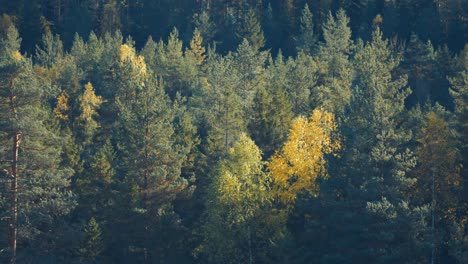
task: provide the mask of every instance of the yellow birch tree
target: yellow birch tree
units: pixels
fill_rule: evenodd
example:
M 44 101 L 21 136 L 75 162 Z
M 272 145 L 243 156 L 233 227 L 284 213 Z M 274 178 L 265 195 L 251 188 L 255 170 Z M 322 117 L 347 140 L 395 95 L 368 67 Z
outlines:
M 288 140 L 280 151 L 275 153 L 268 164 L 268 168 L 272 175 L 274 183 L 274 195 L 277 200 L 288 207 L 294 204 L 297 194 L 304 190 L 314 194 L 318 192 L 317 177 L 327 177 L 326 169 L 327 163 L 325 155 L 334 153 L 342 147 L 337 136 L 337 125 L 333 114 L 321 109 L 315 109 L 309 119 L 303 117 L 299 117 L 294 120 L 288 136 Z

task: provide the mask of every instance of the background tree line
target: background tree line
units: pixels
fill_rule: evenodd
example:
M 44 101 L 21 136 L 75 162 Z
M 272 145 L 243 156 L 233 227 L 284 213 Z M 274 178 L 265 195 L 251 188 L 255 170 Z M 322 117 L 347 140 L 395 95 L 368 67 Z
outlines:
M 0 261 L 7 263 L 16 255 L 16 263 L 428 263 L 467 263 L 467 218 L 466 189 L 468 52 L 464 1 L 316 1 L 56 1 L 2 1 L 0 27 Z M 155 42 L 151 36 L 164 37 Z

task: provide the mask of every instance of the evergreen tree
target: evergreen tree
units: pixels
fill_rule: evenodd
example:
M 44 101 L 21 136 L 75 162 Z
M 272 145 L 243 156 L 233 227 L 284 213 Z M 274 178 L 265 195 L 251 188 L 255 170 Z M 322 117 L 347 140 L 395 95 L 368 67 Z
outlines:
M 401 65 L 405 74 L 407 74 L 409 78 L 409 83 L 413 90 L 414 103 L 423 104 L 431 97 L 431 83 L 434 77 L 431 73 L 435 72 L 435 67 L 434 63 L 435 55 L 431 42 L 424 43 L 413 33 L 412 33 L 406 49 L 404 59 Z
M 382 34 L 378 28 L 373 34 L 373 40 L 364 46 L 358 43 L 355 61 L 357 76 L 356 85 L 350 106 L 342 127 L 342 133 L 345 137 L 341 161 L 330 160 L 333 164 L 330 179 L 320 184 L 321 194 L 316 198 L 306 196 L 301 199 L 296 208 L 294 221 L 298 226 L 294 232 L 299 243 L 310 243 L 308 248 L 316 246 L 321 254 L 306 254 L 304 250 L 296 252 L 308 262 L 313 261 L 326 263 L 365 262 L 381 263 L 396 262 L 427 261 L 430 254 L 427 237 L 428 232 L 426 219 L 430 210 L 427 205 L 411 201 L 411 190 L 417 180 L 409 174 L 416 164 L 415 156 L 408 148 L 411 135 L 400 126 L 406 119 L 404 101 L 410 92 L 406 87 L 406 78 L 402 76 L 391 76 L 399 61 L 393 57 L 387 40 L 382 39 Z M 347 237 L 337 242 L 328 240 L 329 237 Z M 321 237 L 320 243 L 315 242 L 314 237 Z M 306 215 L 314 215 L 309 220 Z M 325 213 L 331 211 L 335 213 L 329 214 Z
M 212 42 L 217 29 L 210 17 L 209 13 L 205 11 L 203 11 L 199 14 L 195 14 L 194 17 L 194 21 L 195 27 L 199 29 L 200 34 L 203 39 L 203 45 L 206 45 Z
M 249 113 L 254 95 L 259 87 L 264 86 L 267 77 L 267 73 L 265 67 L 266 61 L 269 55 L 268 52 L 261 52 L 247 41 L 248 40 L 244 39 L 233 55 L 233 65 L 236 69 L 240 78 L 239 83 L 235 87 L 235 91 L 238 96 L 240 96 L 243 108 L 246 113 Z
M 42 41 L 41 46 L 36 46 L 36 54 L 35 58 L 38 64 L 45 67 L 50 68 L 63 58 L 63 43 L 58 35 L 53 35 L 50 31 L 45 33 L 42 37 Z
M 196 28 L 194 32 L 192 40 L 190 42 L 190 48 L 188 51 L 194 56 L 196 60 L 196 64 L 199 65 L 203 63 L 206 57 L 205 53 L 206 49 L 202 46 L 203 42 L 203 39 L 199 30 Z M 187 55 L 187 50 L 186 53 Z
M 307 54 L 314 53 L 316 51 L 317 37 L 314 33 L 314 29 L 313 18 L 312 14 L 307 3 L 306 3 L 302 11 L 302 14 L 300 20 L 300 32 L 296 39 L 296 48 L 299 52 L 303 52 Z
M 103 4 L 101 13 L 99 21 L 99 31 L 102 36 L 107 33 L 113 33 L 120 29 L 121 27 L 120 11 L 119 4 L 116 0 L 110 0 L 106 2 L 108 3 Z
M 83 134 L 85 135 L 85 139 L 82 141 L 86 142 L 89 141 L 92 136 L 94 135 L 95 131 L 99 126 L 95 119 L 97 115 L 97 111 L 103 102 L 104 102 L 101 96 L 97 96 L 94 91 L 93 85 L 89 82 L 85 85 L 85 89 L 83 93 L 79 98 L 81 114 L 78 118 L 79 122 L 81 122 L 83 130 Z
M 121 254 L 135 254 L 134 258 L 144 262 L 157 260 L 164 247 L 163 242 L 168 243 L 160 233 L 165 228 L 171 228 L 178 225 L 177 218 L 172 209 L 172 202 L 186 192 L 191 192 L 188 181 L 181 177 L 181 168 L 190 149 L 176 144 L 174 132 L 174 126 L 175 110 L 171 106 L 169 99 L 164 92 L 162 84 L 147 72 L 143 56 L 135 56 L 135 50 L 124 43 L 121 48 L 120 70 L 122 74 L 116 100 L 116 105 L 119 112 L 118 118 L 115 122 L 118 164 L 119 184 L 120 196 L 118 206 L 128 209 L 119 212 L 128 216 L 120 220 L 114 219 L 113 232 L 120 227 L 120 232 L 115 239 L 113 247 L 117 247 Z
M 166 84 L 165 89 L 173 100 L 178 92 L 183 96 L 190 96 L 192 92 L 192 88 L 195 84 L 195 81 L 198 74 L 198 66 L 201 60 L 201 57 L 193 57 L 194 53 L 192 48 L 190 53 L 186 51 L 184 56 L 183 44 L 179 37 L 178 29 L 174 28 L 165 44 L 162 40 L 155 44 L 152 40 L 148 40 L 147 44 L 141 54 L 145 57 L 149 68 L 160 76 Z M 198 46 L 198 56 L 202 56 L 203 54 L 200 43 Z
M 319 85 L 313 89 L 313 102 L 315 106 L 322 106 L 329 111 L 337 113 L 342 113 L 350 100 L 351 94 L 351 86 L 353 78 L 353 74 L 351 64 L 349 61 L 349 56 L 352 50 L 351 31 L 348 25 L 349 19 L 341 8 L 337 13 L 335 18 L 329 13 L 328 18 L 323 27 L 323 37 L 325 42 L 320 44 L 319 50 L 319 54 L 321 77 L 319 81 Z
M 406 261 L 412 259 L 426 259 L 424 235 L 426 231 L 425 217 L 427 216 L 427 206 L 418 204 L 411 204 L 409 188 L 415 184 L 416 180 L 409 175 L 409 171 L 415 166 L 415 158 L 413 153 L 407 148 L 407 144 L 410 139 L 410 134 L 398 126 L 398 122 L 403 122 L 405 115 L 404 100 L 409 94 L 409 89 L 405 88 L 406 78 L 402 76 L 396 78 L 392 76 L 392 71 L 398 64 L 398 60 L 393 57 L 387 41 L 382 38 L 382 34 L 378 28 L 373 34 L 372 42 L 360 49 L 356 55 L 358 81 L 347 125 L 350 129 L 346 134 L 348 141 L 349 154 L 345 154 L 348 173 L 352 178 L 353 188 L 365 188 L 361 193 L 363 200 L 360 205 L 366 210 L 366 229 L 369 233 L 360 239 L 373 247 L 363 250 L 367 246 L 362 245 L 362 255 L 357 255 L 357 259 L 367 259 L 380 262 L 393 261 Z
M 226 155 L 234 142 L 236 142 L 241 132 L 245 131 L 246 124 L 244 118 L 244 113 L 245 107 L 242 102 L 241 98 L 237 91 L 240 81 L 240 75 L 235 67 L 231 56 L 223 57 L 218 56 L 212 57 L 208 56 L 206 72 L 206 78 L 201 80 L 199 89 L 194 96 L 192 100 L 192 104 L 200 120 L 205 124 L 207 133 L 206 142 L 206 149 L 205 153 L 216 160 Z
M 265 40 L 262 28 L 260 23 L 254 10 L 252 8 L 241 17 L 241 21 L 238 28 L 236 32 L 237 37 L 241 40 L 246 39 L 253 48 L 257 50 L 263 48 L 265 44 Z
M 447 122 L 443 120 L 441 114 L 432 111 L 426 114 L 426 123 L 418 140 L 420 144 L 417 150 L 419 165 L 415 171 L 417 179 L 416 191 L 417 199 L 422 201 L 420 203 L 431 203 L 431 235 L 430 239 L 432 252 L 431 257 L 431 261 L 455 261 L 455 259 L 450 259 L 444 254 L 449 251 L 446 247 L 450 244 L 450 227 L 459 225 L 463 225 L 460 216 L 459 210 L 463 208 L 459 201 L 461 186 L 459 155 L 455 142 Z
M 307 114 L 311 109 L 311 90 L 313 90 L 317 83 L 319 76 L 319 69 L 317 63 L 311 56 L 301 52 L 294 61 L 291 57 L 287 62 L 287 83 L 285 88 L 293 108 L 293 112 L 296 114 Z
M 279 149 L 286 139 L 293 116 L 293 114 L 285 92 L 278 86 L 269 86 L 266 88 L 260 87 L 255 95 L 252 113 L 248 127 L 252 138 L 263 151 L 265 157 L 271 156 L 275 150 Z
M 462 194 L 460 198 L 462 202 L 457 208 L 457 210 L 466 210 L 466 201 L 468 197 L 466 190 L 468 174 L 467 166 L 468 146 L 467 140 L 468 130 L 468 109 L 467 104 L 468 92 L 468 45 L 465 45 L 465 49 L 460 54 L 457 65 L 460 70 L 454 75 L 456 76 L 448 79 L 451 85 L 450 89 L 450 93 L 454 100 L 455 106 L 455 112 L 457 121 L 455 126 L 457 133 L 459 149 L 462 158 L 461 181 Z M 452 225 L 449 245 L 450 245 L 449 253 L 459 262 L 462 263 L 468 259 L 468 255 L 466 254 L 466 250 L 463 250 L 467 243 L 466 226 L 465 222 L 462 218 Z
M 73 170 L 68 167 L 62 166 L 63 147 L 69 135 L 62 135 L 58 129 L 47 101 L 53 94 L 53 90 L 46 81 L 35 76 L 31 60 L 19 54 L 20 42 L 18 33 L 14 27 L 10 27 L 6 38 L 0 40 L 0 67 L 1 81 L 0 85 L 2 102 L 0 109 L 1 144 L 0 153 L 1 159 L 8 162 L 2 162 L 1 167 L 10 186 L 9 190 L 0 194 L 5 202 L 5 207 L 1 209 L 2 221 L 9 220 L 9 232 L 1 235 L 9 236 L 2 241 L 9 241 L 10 249 L 9 253 L 12 263 L 16 263 L 16 259 L 22 262 L 32 261 L 37 256 L 52 254 L 58 254 L 57 250 L 61 245 L 57 244 L 61 235 L 59 229 L 62 225 L 64 218 L 75 207 L 75 199 L 69 188 L 70 178 L 73 174 Z
M 108 138 L 104 143 L 93 142 L 97 153 L 92 153 L 91 157 L 85 159 L 84 170 L 77 178 L 75 184 L 77 192 L 79 196 L 79 203 L 77 207 L 77 213 L 84 218 L 87 218 L 93 215 L 96 215 L 98 221 L 107 221 L 111 215 L 112 206 L 116 199 L 115 198 L 116 168 L 115 161 L 117 160 L 116 153 Z
M 86 236 L 84 244 L 80 250 L 80 253 L 83 259 L 91 261 L 95 261 L 103 250 L 102 231 L 98 223 L 95 218 L 91 218 L 88 223 L 84 227 L 84 232 Z

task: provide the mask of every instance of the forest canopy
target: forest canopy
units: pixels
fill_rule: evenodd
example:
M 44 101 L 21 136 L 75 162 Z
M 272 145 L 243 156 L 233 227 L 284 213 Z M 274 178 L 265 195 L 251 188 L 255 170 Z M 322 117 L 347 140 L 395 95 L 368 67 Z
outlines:
M 467 149 L 468 51 L 468 2 L 460 0 L 376 0 L 240 0 L 234 1 L 198 0 L 48 0 L 14 1 L 0 0 L 0 263 L 398 263 L 468 263 Z

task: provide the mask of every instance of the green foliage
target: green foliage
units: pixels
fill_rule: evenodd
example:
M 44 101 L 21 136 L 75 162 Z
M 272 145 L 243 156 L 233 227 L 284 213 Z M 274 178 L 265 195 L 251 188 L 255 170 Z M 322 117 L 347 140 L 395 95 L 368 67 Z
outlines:
M 225 57 L 216 56 L 208 59 L 206 69 L 206 77 L 201 80 L 199 90 L 194 94 L 192 103 L 197 113 L 206 125 L 208 130 L 207 143 L 207 154 L 213 157 L 220 157 L 225 156 L 232 145 L 238 138 L 241 132 L 245 131 L 245 120 L 243 119 L 245 107 L 238 92 L 243 90 L 237 90 L 241 81 L 238 71 L 234 66 L 233 60 L 231 56 Z
M 10 263 L 9 232 L 15 202 L 12 175 L 18 174 L 18 263 L 429 263 L 434 248 L 434 263 L 466 263 L 466 156 L 467 47 L 457 55 L 452 55 L 463 48 L 467 5 L 462 1 L 331 1 L 277 1 L 243 0 L 236 1 L 68 0 L 0 0 L 0 97 L 0 263 Z M 13 166 L 14 138 L 20 139 L 17 174 Z M 12 26 L 17 24 L 24 40 L 22 47 L 19 34 Z M 301 118 L 317 108 L 311 119 Z M 335 131 L 343 136 L 338 144 Z M 386 41 L 383 36 L 399 36 Z
M 285 92 L 278 86 L 274 86 L 267 89 L 260 87 L 255 95 L 251 118 L 248 127 L 252 138 L 263 151 L 266 158 L 269 157 L 277 148 L 278 150 L 286 139 L 293 116 L 293 114 Z
M 293 112 L 296 114 L 307 114 L 311 109 L 311 91 L 317 83 L 319 75 L 318 74 L 318 66 L 316 61 L 309 55 L 303 53 L 299 53 L 296 59 L 288 59 L 287 64 L 288 73 L 287 74 L 287 83 L 285 88 L 293 108 Z
M 38 64 L 45 67 L 50 68 L 60 60 L 63 56 L 63 45 L 58 34 L 54 36 L 50 31 L 43 34 L 41 46 L 36 46 L 36 54 L 35 58 Z
M 31 60 L 25 57 L 19 53 L 20 42 L 16 28 L 10 27 L 6 38 L 0 40 L 0 113 L 0 159 L 10 161 L 0 164 L 2 171 L 9 175 L 13 175 L 13 138 L 20 133 L 19 165 L 17 175 L 19 200 L 16 204 L 19 211 L 17 224 L 19 249 L 18 255 L 30 260 L 48 250 L 54 251 L 59 249 L 60 245 L 49 241 L 59 241 L 62 234 L 57 232 L 64 223 L 66 217 L 76 205 L 74 194 L 70 191 L 70 179 L 73 174 L 73 169 L 62 164 L 62 157 L 64 146 L 68 140 L 70 135 L 65 133 L 61 134 L 55 122 L 51 107 L 47 103 L 53 94 L 53 90 L 45 80 L 36 76 Z M 10 198 L 10 192 L 5 189 L 0 195 L 8 207 L 1 210 L 2 225 L 11 217 L 10 208 L 16 202 Z M 28 248 L 21 248 L 26 244 Z
M 303 52 L 307 54 L 314 53 L 316 50 L 317 36 L 314 32 L 313 16 L 311 12 L 307 3 L 306 3 L 302 11 L 302 14 L 300 20 L 300 33 L 295 39 L 298 52 Z
M 120 13 L 119 2 L 115 0 L 109 0 L 108 2 L 103 5 L 101 13 L 99 17 L 99 30 L 102 36 L 103 35 L 107 33 L 113 33 L 118 30 L 119 30 L 121 26 Z
M 99 225 L 96 221 L 95 218 L 91 218 L 88 223 L 84 226 L 83 230 L 86 236 L 84 244 L 80 250 L 80 253 L 83 259 L 93 261 L 95 261 L 102 251 L 103 249 L 102 231 Z
M 323 26 L 323 37 L 325 42 L 319 46 L 319 64 L 321 76 L 318 86 L 314 88 L 313 93 L 314 106 L 321 106 L 330 111 L 337 113 L 342 113 L 350 101 L 351 95 L 351 86 L 353 78 L 353 72 L 351 64 L 349 60 L 349 56 L 352 50 L 351 31 L 348 25 L 349 19 L 341 8 L 336 15 L 336 20 L 330 13 L 326 22 Z
M 265 44 L 265 40 L 262 28 L 260 23 L 254 10 L 251 9 L 242 16 L 240 24 L 236 32 L 237 37 L 242 40 L 246 39 L 252 47 L 256 50 L 263 48 Z
M 203 39 L 203 43 L 201 44 L 205 45 L 212 42 L 217 29 L 213 22 L 214 21 L 211 21 L 209 13 L 205 11 L 203 11 L 199 14 L 195 14 L 194 17 L 194 23 L 196 28 L 198 28 Z
M 260 151 L 253 141 L 243 133 L 239 139 L 230 150 L 226 160 L 221 161 L 216 171 L 216 175 L 212 185 L 210 194 L 212 198 L 208 200 L 206 222 L 203 229 L 204 241 L 199 250 L 208 255 L 208 260 L 213 263 L 232 263 L 257 261 L 268 246 L 269 237 L 263 237 L 266 231 L 265 214 L 271 203 L 271 198 L 269 187 L 271 180 L 269 174 L 262 171 L 263 165 Z

